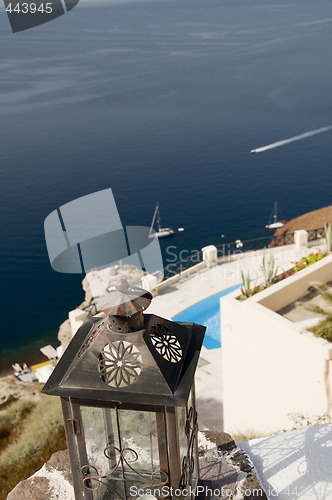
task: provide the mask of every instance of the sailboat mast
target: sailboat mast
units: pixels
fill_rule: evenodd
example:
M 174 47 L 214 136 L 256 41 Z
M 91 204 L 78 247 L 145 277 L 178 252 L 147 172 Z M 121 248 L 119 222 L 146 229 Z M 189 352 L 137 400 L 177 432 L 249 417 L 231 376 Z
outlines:
M 156 207 L 157 211 L 157 221 L 158 231 L 162 230 L 161 229 L 160 218 L 159 206 L 159 204 L 158 202 Z
M 277 214 L 277 201 L 275 201 L 274 210 L 274 222 L 276 223 L 278 221 Z
M 159 210 L 158 203 L 157 203 L 153 217 L 152 222 L 150 228 L 149 234 L 151 234 L 153 232 L 153 228 L 157 213 L 158 212 L 159 214 Z

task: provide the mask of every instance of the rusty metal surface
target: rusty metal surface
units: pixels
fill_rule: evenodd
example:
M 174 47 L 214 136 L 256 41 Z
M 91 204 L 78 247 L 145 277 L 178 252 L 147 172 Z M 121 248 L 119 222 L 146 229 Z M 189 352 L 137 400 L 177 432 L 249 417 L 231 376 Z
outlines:
M 165 407 L 167 443 L 169 462 L 169 466 L 170 480 L 171 484 L 180 486 L 181 468 L 181 461 L 179 445 L 179 435 L 178 424 L 174 407 Z
M 118 316 L 123 318 L 131 316 L 148 308 L 152 300 L 152 295 L 144 289 L 131 285 L 124 279 L 120 279 L 113 284 L 114 289 L 109 291 L 108 295 L 98 302 L 98 308 L 106 314 L 113 316 Z
M 126 279 L 116 281 L 115 288 L 106 301 L 105 310 L 112 313 L 101 319 L 91 318 L 80 327 L 42 390 L 48 394 L 94 401 L 153 404 L 175 406 L 183 406 L 187 402 L 206 328 L 193 323 L 183 323 L 170 321 L 155 315 L 143 314 L 143 310 L 151 303 L 151 295 L 141 288 L 130 287 Z
M 101 401 L 182 406 L 186 404 L 194 375 L 205 331 L 205 327 L 193 324 L 173 323 L 173 334 L 178 338 L 182 348 L 183 356 L 177 363 L 171 363 L 160 354 L 152 343 L 147 344 L 146 339 L 149 332 L 143 330 L 126 335 L 112 331 L 108 327 L 108 318 L 104 318 L 95 323 L 87 322 L 78 331 L 43 388 L 43 392 L 54 395 L 94 401 Z M 118 366 L 125 371 L 127 362 L 130 367 L 131 353 L 127 351 L 123 354 L 119 351 L 118 360 L 114 359 L 121 342 L 127 342 L 126 347 L 130 344 L 141 357 L 140 372 L 132 383 L 119 387 L 105 383 L 105 363 L 102 359 L 102 351 L 112 343 L 113 360 L 109 359 L 109 374 L 117 361 L 123 366 Z M 169 328 L 172 323 L 157 316 L 145 314 L 145 325 L 164 324 Z M 91 335 L 97 329 L 97 335 Z M 122 357 L 127 355 L 126 360 Z
M 89 491 L 83 492 L 81 485 L 80 467 L 82 462 L 87 463 L 87 458 L 84 443 L 84 435 L 80 434 L 80 443 L 78 443 L 78 437 L 75 433 L 72 423 L 74 418 L 73 407 L 74 406 L 70 400 L 66 398 L 61 398 L 62 407 L 66 437 L 69 453 L 75 496 L 75 500 L 93 500 L 93 494 Z M 81 424 L 80 414 L 78 420 Z M 76 409 L 75 414 L 77 419 L 77 410 Z
M 108 499 L 131 500 L 130 485 L 137 485 L 145 491 L 154 491 L 167 485 L 174 488 L 196 485 L 194 465 L 197 447 L 197 417 L 194 405 L 194 376 L 206 328 L 193 323 L 183 323 L 170 321 L 155 315 L 142 314 L 153 298 L 146 291 L 129 286 L 127 280 L 120 280 L 104 302 L 103 311 L 108 314 L 105 318 L 90 318 L 77 332 L 41 392 L 62 397 L 66 432 L 72 466 L 76 500 L 97 500 Z M 142 443 L 139 439 L 140 429 L 134 427 L 132 419 L 144 419 L 147 414 L 149 418 L 148 432 L 150 447 L 148 459 L 152 459 L 150 470 L 143 469 L 139 457 Z M 181 423 L 176 407 L 186 411 L 186 421 Z M 185 450 L 181 444 L 184 435 L 186 440 Z M 157 462 L 153 457 L 154 449 L 157 453 Z M 129 439 L 125 437 L 129 428 Z M 138 436 L 137 443 L 131 441 Z

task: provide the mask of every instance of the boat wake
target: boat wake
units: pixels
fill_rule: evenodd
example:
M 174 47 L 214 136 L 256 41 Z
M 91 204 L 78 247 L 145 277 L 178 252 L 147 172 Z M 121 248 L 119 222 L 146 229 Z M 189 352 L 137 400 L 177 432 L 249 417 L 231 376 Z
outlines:
M 328 126 L 313 130 L 293 137 L 270 144 L 266 146 L 260 147 L 256 149 L 251 150 L 250 153 L 258 153 L 262 152 L 282 146 L 293 142 L 301 140 L 306 138 L 332 130 L 332 125 Z

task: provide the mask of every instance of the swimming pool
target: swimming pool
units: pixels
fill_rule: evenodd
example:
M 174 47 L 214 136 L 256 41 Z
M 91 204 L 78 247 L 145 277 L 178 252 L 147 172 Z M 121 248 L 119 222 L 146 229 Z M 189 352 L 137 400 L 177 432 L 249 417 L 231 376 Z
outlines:
M 236 285 L 236 286 L 226 289 L 195 304 L 172 318 L 174 321 L 193 322 L 207 326 L 207 328 L 203 344 L 208 349 L 221 348 L 220 315 L 220 297 L 224 296 L 239 288 L 242 285 Z

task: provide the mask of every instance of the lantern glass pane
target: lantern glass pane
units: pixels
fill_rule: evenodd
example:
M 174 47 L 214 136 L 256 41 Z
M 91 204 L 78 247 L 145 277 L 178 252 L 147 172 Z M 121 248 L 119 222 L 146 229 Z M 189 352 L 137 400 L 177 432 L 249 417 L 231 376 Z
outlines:
M 167 479 L 164 474 L 160 474 L 158 438 L 157 434 L 156 413 L 152 411 L 142 411 L 113 408 L 101 408 L 81 406 L 81 410 L 89 469 L 90 482 L 84 485 L 92 488 L 93 500 L 100 500 L 108 498 L 130 498 L 130 486 L 143 488 L 153 484 L 159 484 Z
M 85 484 L 92 490 L 94 500 L 100 500 L 104 498 L 108 498 L 110 492 L 117 492 L 122 498 L 124 490 L 121 473 L 121 467 L 117 466 L 121 462 L 120 457 L 120 448 L 115 409 L 107 408 L 86 407 L 82 405 L 81 410 L 89 469 L 89 476 L 92 477 L 91 481 Z
M 178 429 L 179 435 L 179 445 L 180 455 L 181 461 L 183 457 L 187 455 L 188 445 L 188 440 L 186 431 L 187 413 L 187 407 L 177 407 L 176 409 Z
M 128 462 L 124 462 L 125 470 L 130 476 L 131 466 L 139 473 L 145 474 L 149 477 L 160 468 L 159 463 L 159 455 L 157 434 L 156 417 L 155 412 L 145 411 L 136 411 L 119 409 L 118 414 L 122 448 L 124 450 L 128 450 Z

